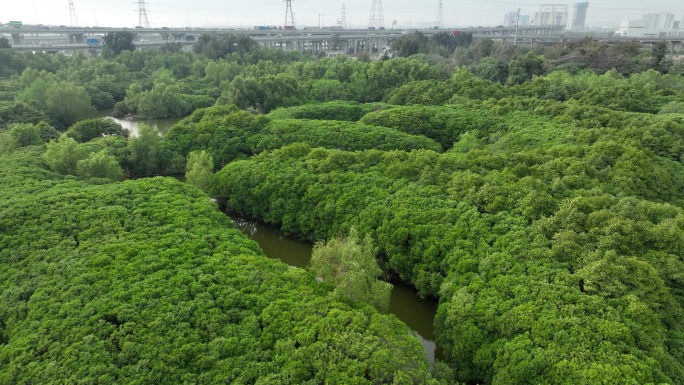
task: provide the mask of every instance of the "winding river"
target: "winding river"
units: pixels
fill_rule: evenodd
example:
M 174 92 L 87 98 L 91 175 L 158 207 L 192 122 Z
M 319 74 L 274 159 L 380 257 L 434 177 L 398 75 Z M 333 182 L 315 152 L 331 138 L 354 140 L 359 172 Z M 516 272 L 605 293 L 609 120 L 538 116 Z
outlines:
M 415 331 L 431 363 L 443 358 L 442 351 L 436 345 L 433 324 L 438 305 L 433 301 L 421 299 L 415 289 L 403 283 L 394 283 L 391 295 L 389 311 Z M 296 240 L 283 235 L 278 229 L 255 221 L 245 219 L 240 217 L 231 216 L 237 227 L 253 240 L 257 242 L 268 257 L 281 260 L 289 265 L 302 268 L 306 266 L 311 258 L 312 244 L 307 242 Z M 130 131 L 132 136 L 137 136 L 139 125 L 144 123 L 156 128 L 162 133 L 166 133 L 171 126 L 181 120 L 181 118 L 151 119 L 145 119 L 129 116 L 121 118 L 110 117 L 112 109 L 99 111 L 94 117 L 108 117 Z
M 431 363 L 438 359 L 443 358 L 441 350 L 436 347 L 433 323 L 437 308 L 437 304 L 432 301 L 421 299 L 417 294 L 415 289 L 403 283 L 394 283 L 390 301 L 389 312 L 401 320 L 417 333 L 419 339 L 424 348 Z M 284 235 L 276 228 L 251 220 L 236 216 L 231 216 L 237 228 L 258 243 L 268 257 L 281 260 L 289 265 L 302 268 L 306 266 L 311 258 L 312 244 L 307 242 L 296 240 Z

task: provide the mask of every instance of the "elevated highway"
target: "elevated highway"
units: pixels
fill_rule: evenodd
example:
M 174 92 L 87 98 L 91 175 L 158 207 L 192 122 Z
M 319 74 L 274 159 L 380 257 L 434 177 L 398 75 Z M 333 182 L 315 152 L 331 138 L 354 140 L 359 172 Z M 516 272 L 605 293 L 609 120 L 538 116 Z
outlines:
M 393 40 L 403 35 L 420 32 L 429 37 L 437 33 L 472 33 L 474 39 L 491 39 L 498 42 L 535 45 L 566 43 L 581 40 L 586 37 L 576 37 L 564 36 L 564 30 L 560 27 L 518 27 L 517 35 L 514 27 L 504 28 L 485 28 L 406 30 L 335 30 L 305 29 L 299 30 L 265 29 L 240 30 L 236 29 L 168 28 L 141 29 L 96 27 L 92 28 L 41 28 L 33 27 L 11 28 L 0 28 L 0 34 L 12 36 L 12 48 L 16 50 L 58 52 L 102 49 L 102 45 L 85 44 L 88 37 L 101 37 L 110 32 L 128 31 L 136 34 L 135 45 L 139 48 L 158 48 L 169 42 L 178 43 L 187 47 L 193 44 L 197 37 L 204 34 L 215 35 L 242 35 L 251 37 L 263 47 L 315 52 L 328 51 L 334 46 L 345 52 L 357 52 L 361 50 L 374 49 L 381 50 L 388 46 Z M 621 42 L 633 41 L 648 45 L 667 41 L 672 52 L 682 45 L 684 38 L 658 37 L 614 37 L 589 37 L 593 40 L 610 44 Z

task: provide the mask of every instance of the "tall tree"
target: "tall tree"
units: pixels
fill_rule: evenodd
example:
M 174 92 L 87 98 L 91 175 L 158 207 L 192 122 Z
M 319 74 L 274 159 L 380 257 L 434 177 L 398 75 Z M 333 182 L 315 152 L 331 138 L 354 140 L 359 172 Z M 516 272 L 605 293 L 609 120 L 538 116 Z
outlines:
M 102 152 L 96 153 L 85 159 L 78 161 L 77 166 L 77 174 L 82 177 L 89 178 L 103 178 L 113 180 L 121 180 L 123 177 L 123 172 L 116 157 L 103 151 Z
M 48 143 L 46 152 L 43 154 L 43 158 L 51 170 L 64 175 L 75 175 L 77 170 L 77 165 L 79 161 L 86 158 L 87 154 L 85 150 L 79 146 L 75 140 L 63 134 L 58 141 L 53 141 Z
M 430 41 L 421 32 L 417 32 L 409 35 L 403 35 L 395 40 L 391 44 L 391 48 L 395 51 L 398 56 L 406 57 L 407 56 L 413 55 L 425 50 L 426 45 Z
M 318 242 L 314 247 L 310 263 L 309 270 L 324 281 L 335 285 L 334 296 L 340 299 L 348 298 L 354 300 L 360 300 L 370 304 L 380 311 L 387 311 L 389 304 L 392 285 L 378 279 L 382 275 L 382 271 L 379 267 L 375 258 L 377 250 L 373 245 L 371 237 L 367 234 L 364 238 L 360 239 L 356 229 L 352 228 L 348 236 L 335 238 L 325 242 Z
M 205 151 L 194 151 L 189 153 L 188 157 L 186 177 L 187 183 L 191 184 L 205 191 L 208 191 L 210 181 L 213 174 L 213 160 L 211 155 Z
M 24 147 L 43 143 L 41 136 L 41 130 L 38 126 L 30 124 L 16 124 L 10 127 L 9 133 L 15 141 L 18 147 Z
M 144 176 L 156 174 L 162 171 L 164 160 L 164 150 L 162 146 L 160 134 L 155 128 L 145 124 L 141 124 L 139 130 L 138 137 L 129 139 L 128 144 L 130 155 L 129 161 L 130 165 L 130 171 L 137 176 Z
M 136 46 L 132 43 L 136 35 L 134 33 L 127 31 L 121 31 L 119 32 L 110 32 L 106 34 L 103 39 L 105 45 L 111 49 L 115 55 L 119 55 L 123 51 L 134 51 Z
M 48 90 L 46 97 L 46 106 L 48 114 L 62 127 L 67 127 L 84 118 L 94 111 L 91 102 L 91 98 L 83 87 L 67 82 L 54 83 Z

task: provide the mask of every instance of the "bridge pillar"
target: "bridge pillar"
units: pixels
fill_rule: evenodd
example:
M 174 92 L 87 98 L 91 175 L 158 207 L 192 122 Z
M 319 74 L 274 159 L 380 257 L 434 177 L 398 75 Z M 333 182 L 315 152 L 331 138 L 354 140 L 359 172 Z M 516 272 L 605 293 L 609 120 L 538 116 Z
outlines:
M 677 46 L 679 42 L 677 41 L 670 41 L 670 54 L 674 54 L 676 51 Z
M 18 33 L 13 33 L 11 34 L 12 38 L 13 44 L 17 45 L 20 44 L 23 36 Z
M 70 34 L 69 37 L 69 42 L 73 44 L 79 43 L 77 44 L 82 44 L 84 43 L 84 39 L 83 34 Z

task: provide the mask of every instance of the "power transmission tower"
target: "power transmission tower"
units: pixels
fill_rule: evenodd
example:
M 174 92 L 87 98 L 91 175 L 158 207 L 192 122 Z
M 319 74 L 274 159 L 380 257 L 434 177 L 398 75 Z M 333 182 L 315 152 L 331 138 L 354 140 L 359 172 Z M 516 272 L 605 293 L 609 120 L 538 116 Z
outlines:
M 516 21 L 516 23 L 514 39 L 514 47 L 517 43 L 517 38 L 519 26 L 520 18 L 520 13 L 521 9 L 519 7 L 517 10 Z
M 138 1 L 139 9 L 139 19 L 138 26 L 146 28 L 150 28 L 150 25 L 145 7 L 146 3 L 144 0 L 140 0 Z
M 78 27 L 79 25 L 78 20 L 76 14 L 74 5 L 73 0 L 70 0 L 68 1 L 70 13 L 70 25 Z
M 440 29 L 444 29 L 443 14 L 443 0 L 439 0 L 438 5 L 438 9 L 436 17 L 436 21 L 435 26 Z
M 384 18 L 383 11 L 382 0 L 373 0 L 371 12 L 368 25 L 369 29 L 384 29 Z
M 342 9 L 342 16 L 341 20 L 338 20 L 338 25 L 342 27 L 343 29 L 347 29 L 346 11 L 346 7 L 344 3 L 343 2 Z
M 286 11 L 284 27 L 282 28 L 289 29 L 295 29 L 295 23 L 292 8 L 292 0 L 285 0 L 286 4 Z

